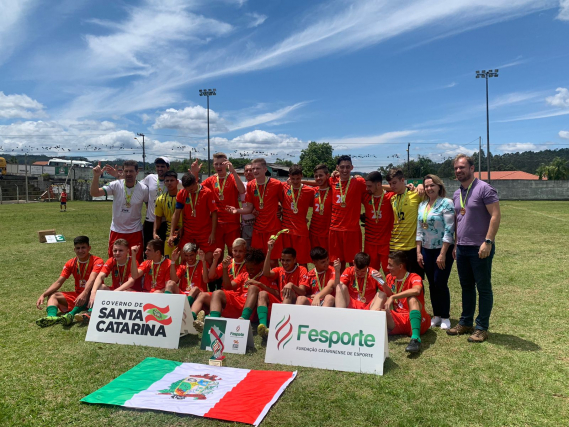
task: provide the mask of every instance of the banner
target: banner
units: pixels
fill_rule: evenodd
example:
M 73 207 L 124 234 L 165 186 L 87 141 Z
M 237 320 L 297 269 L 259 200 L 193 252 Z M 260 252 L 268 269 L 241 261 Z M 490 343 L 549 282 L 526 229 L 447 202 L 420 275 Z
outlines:
M 187 297 L 183 295 L 178 295 L 157 293 L 101 291 L 97 291 L 90 322 L 85 341 L 148 346 L 166 348 L 178 348 L 180 335 L 191 334 L 198 334 L 193 325 L 193 319 Z
M 272 309 L 269 335 L 267 344 L 265 362 L 354 372 L 369 373 L 383 375 L 383 366 L 388 353 L 386 318 L 385 312 L 336 308 L 301 306 L 285 304 L 273 304 Z
M 184 363 L 154 358 L 148 358 L 139 364 L 100 389 L 82 399 L 85 403 L 116 405 L 132 408 L 147 409 L 179 413 L 256 425 L 260 424 L 268 411 L 296 376 L 296 372 L 268 371 L 261 371 L 223 367 L 217 367 L 192 363 Z
M 202 335 L 201 348 L 203 350 L 212 351 L 211 344 L 213 340 L 210 332 L 213 328 L 217 336 L 219 337 L 224 348 L 223 353 L 245 354 L 247 347 L 254 347 L 254 343 L 250 321 L 242 319 L 220 318 L 205 317 L 204 330 Z

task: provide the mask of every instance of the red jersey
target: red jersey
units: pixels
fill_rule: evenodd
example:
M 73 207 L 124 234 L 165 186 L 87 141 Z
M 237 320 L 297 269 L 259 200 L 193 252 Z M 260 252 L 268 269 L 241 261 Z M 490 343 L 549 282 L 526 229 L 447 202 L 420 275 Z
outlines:
M 385 293 L 389 296 L 408 290 L 416 286 L 421 286 L 421 293 L 417 298 L 421 304 L 422 312 L 425 310 L 424 293 L 423 284 L 421 277 L 414 273 L 408 273 L 408 275 L 403 282 L 395 279 L 395 277 L 390 274 L 387 275 L 386 280 L 386 284 L 384 287 Z M 406 298 L 394 301 L 393 310 L 398 311 L 410 311 Z
M 323 190 L 316 186 L 314 197 L 314 207 L 310 224 L 310 234 L 313 235 L 323 237 L 327 237 L 329 233 L 332 213 L 332 206 L 333 192 L 330 187 Z
M 329 281 L 330 280 L 335 278 L 335 271 L 332 266 L 328 266 L 326 270 L 318 274 L 315 268 L 305 274 L 301 279 L 300 285 L 305 286 L 311 290 L 311 294 L 314 295 L 320 291 L 325 288 Z
M 301 188 L 296 190 L 286 183 L 283 187 L 283 204 L 282 227 L 290 230 L 290 233 L 300 236 L 309 236 L 307 221 L 308 211 L 314 204 L 314 196 L 315 190 L 311 187 L 301 184 Z M 295 201 L 296 203 L 296 214 L 295 211 Z
M 208 292 L 207 285 L 203 279 L 203 265 L 202 261 L 197 261 L 196 265 L 190 266 L 186 264 L 182 264 L 177 267 L 176 274 L 180 281 L 179 287 L 182 292 L 189 291 L 192 287 L 197 287 L 204 292 Z M 187 285 L 189 280 L 189 286 Z
M 112 286 L 109 287 L 114 290 L 122 285 L 126 282 L 131 278 L 131 260 L 130 255 L 127 259 L 126 264 L 122 265 L 118 265 L 116 258 L 110 258 L 106 261 L 101 270 L 106 276 L 111 278 L 112 282 Z
M 103 267 L 104 261 L 100 258 L 90 254 L 88 261 L 80 262 L 77 257 L 68 260 L 64 266 L 60 276 L 68 279 L 72 274 L 75 280 L 75 292 L 79 294 L 83 292 L 90 275 L 94 272 L 99 273 Z
M 359 178 L 351 177 L 351 179 L 346 181 L 340 181 L 339 177 L 331 179 L 332 195 L 332 213 L 330 229 L 338 231 L 360 231 L 361 196 L 367 192 L 364 178 Z M 342 207 L 342 193 L 345 197 L 344 207 Z
M 218 178 L 218 174 L 216 174 L 206 179 L 202 185 L 213 192 L 217 198 L 218 214 L 218 223 L 231 223 L 240 224 L 240 217 L 225 210 L 226 206 L 230 206 L 237 207 L 239 202 L 239 193 L 234 176 L 231 174 L 227 174 L 225 178 Z
M 66 193 L 62 193 L 61 196 L 60 200 L 63 204 L 64 203 L 67 201 L 67 195 Z
M 291 272 L 286 272 L 283 267 L 277 267 L 272 269 L 272 272 L 276 274 L 280 291 L 282 292 L 282 290 L 286 284 L 291 283 L 297 286 L 300 286 L 302 277 L 307 274 L 307 269 L 304 267 L 297 264 L 296 268 Z
M 211 233 L 212 225 L 211 213 L 218 210 L 216 197 L 214 193 L 204 186 L 200 186 L 198 193 L 190 193 L 185 189 L 180 190 L 176 198 L 176 209 L 182 209 L 183 217 L 183 223 L 184 235 L 189 236 L 207 236 Z M 191 214 L 195 211 L 195 216 Z
M 394 219 L 393 210 L 391 203 L 391 198 L 396 193 L 390 192 L 383 192 L 383 198 L 373 196 L 366 191 L 362 196 L 362 202 L 364 206 L 366 219 L 365 224 L 365 238 L 366 242 L 376 245 L 383 246 L 389 246 L 391 238 L 391 232 L 393 228 Z
M 161 262 L 155 263 L 150 260 L 146 260 L 139 266 L 139 270 L 142 270 L 145 275 L 144 280 L 144 287 L 143 291 L 148 292 L 155 292 L 164 289 L 166 283 L 170 278 L 170 269 L 171 263 L 170 259 L 164 258 Z
M 283 183 L 273 178 L 267 178 L 266 184 L 258 185 L 256 180 L 249 183 L 247 187 L 246 202 L 253 205 L 259 213 L 255 220 L 254 231 L 263 232 L 269 232 L 281 230 L 281 222 L 278 217 L 278 204 L 283 202 Z M 261 209 L 261 199 L 263 203 L 263 207 Z
M 248 274 L 245 268 L 245 264 L 244 260 L 241 264 L 236 263 L 233 259 L 231 263 L 227 268 L 229 279 L 233 280 L 243 274 Z M 216 279 L 219 279 L 223 277 L 223 267 L 222 263 L 219 263 L 216 268 Z
M 367 303 L 370 303 L 374 298 L 379 285 L 378 281 L 371 274 L 376 271 L 368 266 L 367 272 L 365 277 L 356 281 L 355 272 L 355 267 L 352 266 L 347 268 L 341 276 L 340 281 L 348 287 L 349 294 L 352 299 Z M 365 301 L 361 300 L 360 293 L 365 297 Z
M 233 281 L 237 284 L 237 288 L 233 291 L 242 296 L 247 296 L 248 286 L 246 288 L 245 281 L 249 280 L 249 276 L 247 272 L 245 274 L 241 274 Z M 255 280 L 262 283 L 266 286 L 275 290 L 279 290 L 278 283 L 273 281 L 266 277 L 261 274 L 258 278 L 254 279 Z

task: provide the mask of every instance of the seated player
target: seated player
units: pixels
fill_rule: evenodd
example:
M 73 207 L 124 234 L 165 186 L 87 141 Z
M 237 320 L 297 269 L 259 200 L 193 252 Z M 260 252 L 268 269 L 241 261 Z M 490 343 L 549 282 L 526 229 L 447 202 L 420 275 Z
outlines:
M 36 324 L 41 327 L 45 327 L 53 325 L 57 323 L 68 325 L 73 323 L 75 315 L 86 310 L 89 300 L 89 295 L 94 282 L 103 265 L 103 259 L 90 254 L 91 247 L 87 236 L 79 236 L 74 239 L 74 247 L 75 257 L 66 262 L 58 279 L 46 290 L 41 294 L 36 303 L 37 308 L 40 310 L 44 300 L 47 298 L 47 316 L 36 320 Z M 64 283 L 72 274 L 75 281 L 75 292 L 60 292 L 58 291 Z M 58 310 L 66 314 L 58 316 Z
M 153 233 L 155 239 L 160 239 L 159 232 L 164 219 L 166 223 L 166 239 L 164 251 L 165 257 L 169 258 L 175 246 L 171 246 L 168 240 L 172 234 L 171 222 L 176 208 L 176 199 L 178 191 L 178 184 L 177 173 L 173 171 L 167 171 L 164 175 L 164 182 L 167 192 L 160 194 L 156 200 L 155 207 L 155 217 Z M 182 216 L 180 215 L 177 228 L 179 232 L 182 227 Z M 175 243 L 177 236 L 174 236 L 173 243 Z
M 390 273 L 386 279 L 386 283 L 384 287 L 387 297 L 384 306 L 387 316 L 387 327 L 390 335 L 411 335 L 411 340 L 405 351 L 415 353 L 421 351 L 421 342 L 420 335 L 425 333 L 429 329 L 431 320 L 425 309 L 423 282 L 419 275 L 407 271 L 406 266 L 407 258 L 404 251 L 396 251 L 389 254 L 388 267 Z
M 167 283 L 165 293 L 172 294 L 178 294 L 182 293 L 187 295 L 190 306 L 191 307 L 198 295 L 203 292 L 207 294 L 207 264 L 205 260 L 205 254 L 202 250 L 198 250 L 196 245 L 192 243 L 186 243 L 182 249 L 181 253 L 182 257 L 180 265 L 176 268 L 175 264 L 180 255 L 180 251 L 178 247 L 173 251 L 171 256 L 170 279 Z
M 265 257 L 261 249 L 251 248 L 246 252 L 245 263 L 246 274 L 241 274 L 231 281 L 232 290 L 226 289 L 216 290 L 212 295 L 210 306 L 210 317 L 214 317 L 241 318 L 249 320 L 257 304 L 258 296 L 261 290 L 270 290 L 275 296 L 278 295 L 278 285 L 272 282 L 267 278 L 263 276 L 263 266 Z M 203 331 L 203 322 L 198 318 L 194 323 L 195 328 L 199 331 Z M 228 269 L 230 262 L 226 257 L 221 265 L 225 265 L 224 274 Z
M 378 310 L 383 306 L 383 302 L 387 299 L 380 286 L 384 283 L 379 272 L 369 267 L 371 256 L 364 252 L 359 252 L 354 258 L 354 265 L 346 269 L 340 277 L 341 264 L 338 260 L 334 260 L 336 290 L 335 305 L 339 308 L 346 308 L 366 310 Z
M 132 254 L 131 263 L 131 276 L 135 280 L 144 275 L 144 279 L 143 292 L 162 293 L 165 291 L 166 283 L 170 277 L 170 271 L 171 261 L 163 256 L 164 246 L 164 241 L 157 239 L 148 241 L 145 253 L 147 259 L 138 266 L 136 262 L 136 256 L 141 246 L 133 246 L 131 249 Z
M 334 307 L 335 301 L 334 294 L 335 288 L 334 284 L 335 272 L 334 268 L 330 266 L 328 253 L 326 249 L 317 246 L 311 249 L 310 254 L 311 260 L 315 267 L 301 278 L 300 285 L 310 290 L 311 297 L 305 296 L 297 296 L 296 305 L 306 305 L 330 307 Z

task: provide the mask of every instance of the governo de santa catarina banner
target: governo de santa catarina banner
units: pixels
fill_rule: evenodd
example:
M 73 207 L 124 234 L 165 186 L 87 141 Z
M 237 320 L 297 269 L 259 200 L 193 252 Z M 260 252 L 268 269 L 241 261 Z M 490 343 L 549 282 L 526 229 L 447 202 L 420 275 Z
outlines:
M 255 425 L 259 424 L 272 406 L 296 376 L 296 372 L 270 371 L 262 371 L 213 366 L 191 363 L 185 363 L 155 358 L 147 358 L 139 364 L 100 389 L 82 399 L 85 403 L 117 405 L 132 408 L 149 409 L 193 415 Z

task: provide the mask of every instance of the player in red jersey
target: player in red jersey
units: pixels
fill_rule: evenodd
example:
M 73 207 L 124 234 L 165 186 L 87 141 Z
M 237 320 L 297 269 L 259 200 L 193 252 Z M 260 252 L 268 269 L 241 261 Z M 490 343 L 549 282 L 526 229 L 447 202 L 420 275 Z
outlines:
M 283 185 L 282 220 L 282 227 L 289 230 L 289 233 L 281 235 L 282 247 L 291 247 L 295 249 L 298 262 L 305 267 L 310 261 L 310 245 L 309 232 L 307 224 L 308 210 L 314 206 L 314 195 L 315 191 L 312 187 L 302 184 L 302 167 L 298 165 L 292 165 L 289 169 L 289 178 L 290 184 Z
M 223 251 L 226 245 L 229 255 L 231 256 L 232 245 L 235 239 L 241 237 L 241 226 L 239 216 L 232 214 L 225 209 L 226 206 L 237 206 L 239 202 L 239 195 L 245 193 L 245 187 L 239 176 L 235 170 L 231 162 L 228 161 L 226 154 L 222 153 L 215 153 L 213 156 L 213 164 L 216 174 L 208 178 L 203 182 L 203 186 L 211 190 L 217 196 L 218 202 L 218 224 L 216 230 L 216 239 L 215 246 Z M 228 168 L 230 173 L 226 173 Z
M 75 315 L 87 309 L 87 305 L 89 301 L 89 294 L 97 276 L 103 266 L 103 259 L 90 254 L 91 247 L 87 236 L 79 236 L 74 239 L 74 247 L 75 257 L 66 262 L 61 273 L 59 278 L 47 289 L 41 294 L 36 303 L 36 306 L 39 310 L 44 301 L 47 297 L 47 316 L 36 320 L 36 324 L 41 327 L 51 326 L 58 323 L 68 325 L 73 323 Z M 58 291 L 64 283 L 72 274 L 75 281 L 75 292 L 60 292 Z M 61 316 L 57 316 L 58 310 L 65 314 Z
M 411 335 L 411 340 L 405 351 L 412 353 L 421 352 L 421 342 L 420 335 L 425 333 L 429 329 L 431 320 L 425 309 L 423 282 L 419 275 L 407 271 L 407 257 L 405 251 L 396 251 L 389 254 L 388 266 L 390 273 L 387 277 L 384 289 L 387 295 L 384 306 L 387 316 L 387 327 L 390 335 Z
M 346 262 L 351 262 L 357 253 L 361 252 L 362 248 L 362 237 L 360 223 L 361 202 L 362 196 L 366 191 L 365 180 L 360 177 L 353 177 L 350 175 L 353 168 L 351 157 L 344 154 L 337 159 L 337 169 L 340 176 L 331 178 L 332 198 L 332 213 L 329 238 L 330 251 L 330 258 L 333 262 L 338 258 L 341 262 L 341 266 L 342 272 L 345 267 Z
M 278 285 L 262 275 L 265 256 L 260 249 L 250 248 L 247 252 L 245 259 L 246 274 L 241 274 L 231 281 L 232 290 L 226 289 L 218 290 L 213 293 L 210 306 L 210 317 L 222 317 L 235 318 L 239 317 L 244 319 L 249 320 L 257 304 L 258 296 L 261 290 L 270 290 L 274 295 L 278 294 Z M 199 319 L 194 321 L 194 325 L 198 331 L 203 331 L 203 323 Z M 229 259 L 224 259 L 223 263 L 227 269 L 229 265 Z
M 311 297 L 305 296 L 297 296 L 296 305 L 306 305 L 330 307 L 334 307 L 335 303 L 334 293 L 335 291 L 334 281 L 335 275 L 335 270 L 329 263 L 329 258 L 327 250 L 318 246 L 311 249 L 310 254 L 314 269 L 304 275 L 301 279 L 300 285 L 310 290 Z
M 67 194 L 65 189 L 63 189 L 60 195 L 60 211 L 66 211 Z
M 370 255 L 371 259 L 370 265 L 373 269 L 378 270 L 383 269 L 384 274 L 387 274 L 388 259 L 391 234 L 393 228 L 394 218 L 391 202 L 391 198 L 395 193 L 385 191 L 382 186 L 382 176 L 380 172 L 374 171 L 366 176 L 365 181 L 367 192 L 362 195 L 362 202 L 366 211 L 363 215 L 365 222 L 365 237 L 364 252 Z
M 246 197 L 246 205 L 239 209 L 228 205 L 225 209 L 234 214 L 249 214 L 255 209 L 258 213 L 255 220 L 254 231 L 252 239 L 251 247 L 258 248 L 266 252 L 267 248 L 267 243 L 271 236 L 281 230 L 281 222 L 278 217 L 279 203 L 283 204 L 283 183 L 275 179 L 266 176 L 267 169 L 266 162 L 263 158 L 257 158 L 252 161 L 252 169 L 256 180 L 248 183 Z M 275 267 L 278 266 L 278 258 L 282 248 L 282 240 L 277 240 L 271 262 L 271 266 Z
M 170 279 L 170 269 L 171 263 L 170 259 L 165 258 L 163 254 L 164 248 L 164 241 L 157 239 L 153 239 L 148 242 L 145 252 L 146 260 L 138 266 L 136 263 L 136 255 L 140 249 L 140 245 L 131 247 L 132 258 L 131 263 L 131 275 L 135 280 L 144 275 L 144 283 L 143 292 L 162 293 L 165 291 L 166 282 Z
M 321 247 L 328 251 L 329 249 L 329 241 L 330 225 L 332 213 L 332 191 L 330 185 L 330 173 L 326 164 L 318 164 L 314 170 L 314 180 L 316 185 L 314 197 L 314 207 L 311 219 L 309 233 L 311 248 Z
M 189 173 L 182 176 L 182 184 L 184 189 L 180 190 L 177 196 L 176 203 L 176 209 L 172 219 L 172 234 L 168 241 L 171 246 L 174 246 L 175 236 L 180 216 L 183 211 L 183 230 L 178 247 L 182 247 L 187 243 L 195 243 L 199 249 L 204 250 L 206 262 L 211 265 L 213 258 L 213 252 L 215 248 L 215 240 L 217 225 L 218 210 L 217 205 L 218 200 L 212 191 L 198 183 L 196 178 L 193 174 Z
M 379 272 L 369 267 L 371 258 L 368 253 L 360 252 L 354 258 L 354 266 L 347 268 L 340 278 L 340 264 L 337 259 L 334 263 L 335 272 L 336 294 L 335 305 L 339 308 L 348 308 L 366 310 L 379 310 L 387 298 L 381 288 L 384 283 Z
M 202 250 L 198 250 L 194 243 L 186 243 L 181 251 L 177 248 L 172 254 L 170 270 L 170 279 L 166 284 L 165 294 L 186 294 L 190 307 L 201 292 L 207 293 L 207 273 L 208 269 L 205 259 L 205 254 Z M 181 263 L 177 268 L 175 264 L 181 254 Z

